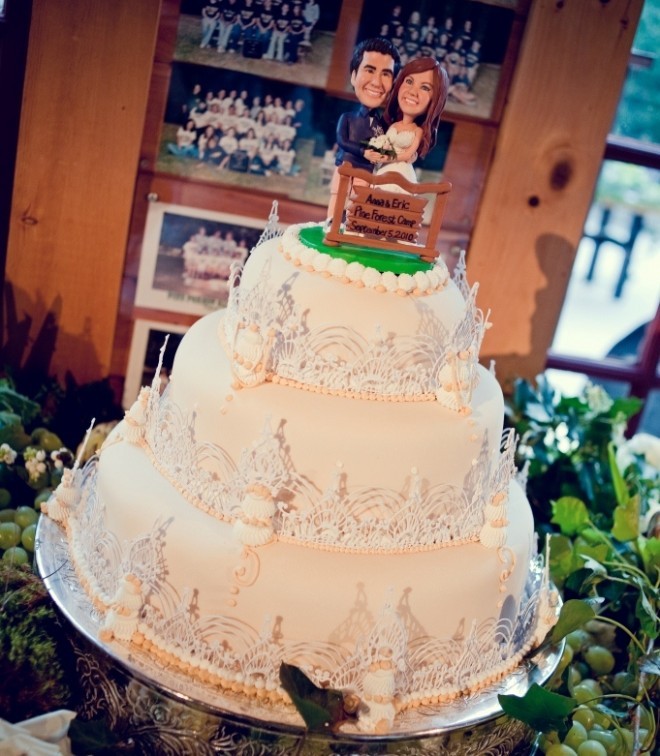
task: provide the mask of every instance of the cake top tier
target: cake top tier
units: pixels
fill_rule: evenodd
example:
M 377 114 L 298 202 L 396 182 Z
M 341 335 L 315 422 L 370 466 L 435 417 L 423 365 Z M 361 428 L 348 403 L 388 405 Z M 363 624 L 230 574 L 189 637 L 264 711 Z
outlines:
M 313 391 L 384 401 L 437 401 L 460 412 L 469 412 L 471 395 L 478 378 L 476 369 L 480 344 L 487 324 L 475 302 L 477 287 L 468 288 L 462 264 L 454 281 L 441 261 L 425 271 L 398 275 L 315 250 L 300 240 L 307 233 L 316 234 L 318 226 L 292 226 L 280 237 L 272 238 L 256 247 L 231 289 L 221 334 L 238 383 L 249 388 L 265 381 L 279 382 Z

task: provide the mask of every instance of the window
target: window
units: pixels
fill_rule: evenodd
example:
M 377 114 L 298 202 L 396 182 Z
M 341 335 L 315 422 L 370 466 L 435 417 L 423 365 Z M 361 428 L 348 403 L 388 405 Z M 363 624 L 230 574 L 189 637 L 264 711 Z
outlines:
M 605 153 L 605 157 L 574 265 L 564 305 L 547 363 L 551 378 L 561 390 L 572 391 L 587 379 L 601 383 L 615 396 L 631 394 L 646 400 L 644 412 L 631 423 L 631 431 L 641 428 L 660 436 L 658 356 L 660 348 L 660 154 L 660 62 L 650 50 L 656 49 L 660 33 L 660 0 L 646 0 L 636 35 L 627 77 Z

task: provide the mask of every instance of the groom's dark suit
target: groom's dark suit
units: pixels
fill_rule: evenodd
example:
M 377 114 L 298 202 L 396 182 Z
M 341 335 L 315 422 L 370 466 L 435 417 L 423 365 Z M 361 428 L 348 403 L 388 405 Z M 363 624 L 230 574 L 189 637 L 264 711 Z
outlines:
M 365 145 L 371 137 L 383 133 L 383 123 L 377 110 L 368 110 L 365 106 L 361 106 L 356 112 L 342 114 L 337 125 L 336 136 L 338 147 L 335 163 L 339 167 L 345 160 L 355 167 L 361 168 L 371 172 L 374 165 L 364 158 Z

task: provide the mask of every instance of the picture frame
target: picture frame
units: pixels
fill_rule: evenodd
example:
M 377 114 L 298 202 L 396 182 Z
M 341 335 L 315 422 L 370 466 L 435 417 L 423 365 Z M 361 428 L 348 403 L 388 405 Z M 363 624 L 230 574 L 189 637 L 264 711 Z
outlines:
M 383 36 L 393 41 L 401 56 L 402 65 L 412 58 L 423 56 L 436 57 L 447 71 L 449 78 L 449 94 L 445 112 L 483 119 L 493 118 L 504 63 L 515 16 L 516 2 L 467 0 L 387 0 L 364 0 L 357 40 L 378 36 Z M 351 87 L 347 79 L 347 91 Z
M 330 181 L 335 167 L 336 125 L 341 114 L 358 107 L 353 95 L 342 98 L 330 96 L 323 90 L 266 79 L 244 73 L 174 62 L 156 166 L 157 171 L 188 179 L 252 189 L 319 205 L 327 205 Z M 254 118 L 234 118 L 226 121 L 219 115 L 209 132 L 224 133 L 233 128 L 237 133 L 238 148 L 227 158 L 220 143 L 217 158 L 211 159 L 207 140 L 202 155 L 201 141 L 210 124 L 202 117 L 197 124 L 190 116 L 200 99 L 207 103 L 201 110 L 218 110 L 217 102 L 225 97 L 232 101 L 258 101 L 256 117 L 261 121 L 270 117 L 259 113 L 272 105 L 270 112 L 293 110 L 292 133 L 279 132 L 277 123 L 268 120 L 262 132 L 256 132 L 256 151 L 252 154 L 249 142 L 243 151 L 241 134 L 250 134 Z M 453 132 L 453 124 L 444 120 L 439 131 L 437 147 L 423 160 L 416 164 L 422 181 L 439 182 Z M 287 141 L 294 154 L 281 158 L 277 150 L 283 146 L 287 149 Z M 234 154 L 247 151 L 247 157 L 234 161 Z M 268 150 L 268 141 L 273 137 L 274 150 Z M 181 130 L 191 132 L 186 139 Z
M 182 325 L 145 319 L 136 319 L 134 323 L 122 398 L 122 405 L 124 409 L 128 410 L 138 396 L 141 388 L 152 384 L 162 351 L 163 355 L 160 379 L 162 389 L 167 384 L 178 345 L 189 327 Z
M 259 219 L 232 215 L 153 201 L 148 207 L 137 281 L 135 305 L 141 307 L 201 316 L 225 306 L 228 297 L 232 264 L 242 264 L 258 241 L 267 223 L 267 218 Z
M 236 4 L 236 19 L 230 24 L 223 21 L 223 13 L 227 11 L 227 3 L 222 4 L 216 0 L 182 0 L 180 11 L 174 55 L 174 60 L 247 73 L 311 87 L 326 88 L 342 3 L 328 0 L 307 0 L 299 2 L 275 2 L 268 11 L 266 3 L 253 0 Z M 289 34 L 295 5 L 297 14 L 303 17 L 302 34 Z M 289 25 L 279 19 L 283 7 L 288 8 Z M 267 29 L 266 23 L 271 25 L 276 34 Z M 278 26 L 287 30 L 278 33 Z

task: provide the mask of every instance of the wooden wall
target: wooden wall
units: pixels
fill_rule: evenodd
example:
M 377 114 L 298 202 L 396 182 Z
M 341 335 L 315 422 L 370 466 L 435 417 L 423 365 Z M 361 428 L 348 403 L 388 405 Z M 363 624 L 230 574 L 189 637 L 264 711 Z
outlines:
M 34 0 L 6 268 L 4 342 L 17 365 L 36 355 L 59 378 L 69 369 L 80 383 L 125 369 L 132 316 L 132 294 L 144 217 L 134 212 L 133 198 L 155 190 L 162 201 L 207 206 L 196 185 L 140 175 L 139 166 L 151 163 L 154 155 L 140 152 L 158 127 L 164 102 L 154 103 L 152 80 L 168 76 L 167 52 L 177 25 L 170 0 L 113 0 Z M 517 375 L 532 377 L 542 369 L 562 303 L 571 266 L 593 190 L 643 0 L 532 0 L 518 59 L 500 124 L 463 123 L 464 148 L 455 150 L 446 167 L 446 177 L 455 184 L 458 218 L 476 218 L 467 255 L 469 279 L 481 281 L 479 305 L 491 308 L 494 325 L 485 342 L 484 357 L 497 359 L 498 375 L 505 383 Z M 220 187 L 230 212 L 233 193 Z M 254 195 L 267 215 L 270 200 Z M 306 212 L 302 203 L 291 203 L 291 212 Z M 482 197 L 475 208 L 464 197 Z M 161 5 L 166 11 L 157 38 Z
M 614 117 L 643 0 L 533 0 L 516 70 L 495 148 L 495 152 L 469 247 L 468 272 L 471 280 L 480 281 L 479 304 L 491 308 L 493 326 L 485 338 L 482 359 L 496 359 L 498 380 L 506 385 L 517 376 L 533 378 L 543 369 L 559 316 L 577 248 L 603 156 L 606 139 Z
M 65 0 L 34 0 L 6 263 L 4 335 L 5 355 L 15 366 L 29 362 L 61 377 L 70 369 L 79 382 L 97 379 L 109 373 L 122 272 L 160 7 L 160 0 Z

